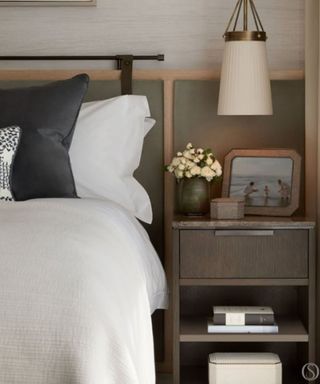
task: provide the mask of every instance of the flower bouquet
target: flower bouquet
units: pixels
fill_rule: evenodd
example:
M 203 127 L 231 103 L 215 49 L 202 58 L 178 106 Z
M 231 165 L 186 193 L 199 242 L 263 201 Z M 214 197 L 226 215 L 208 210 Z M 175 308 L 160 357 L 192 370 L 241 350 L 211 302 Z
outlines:
M 209 211 L 210 199 L 210 185 L 212 181 L 216 181 L 220 179 L 222 175 L 222 168 L 219 162 L 215 157 L 211 149 L 194 148 L 190 142 L 183 152 L 178 152 L 170 164 L 166 166 L 166 170 L 174 175 L 178 182 L 178 204 L 180 212 L 191 215 L 201 215 L 206 213 Z

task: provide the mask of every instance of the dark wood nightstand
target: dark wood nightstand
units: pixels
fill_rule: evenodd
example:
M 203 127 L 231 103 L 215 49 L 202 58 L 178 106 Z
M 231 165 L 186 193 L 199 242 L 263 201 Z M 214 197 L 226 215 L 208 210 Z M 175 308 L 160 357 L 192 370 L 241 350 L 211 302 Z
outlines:
M 173 223 L 173 236 L 174 240 L 173 261 L 174 349 L 174 384 L 208 384 L 207 369 L 208 354 L 214 352 L 272 352 L 280 355 L 283 365 L 284 384 L 292 384 L 302 382 L 301 369 L 305 363 L 315 361 L 315 305 L 316 285 L 315 270 L 315 223 L 305 219 L 267 218 L 251 217 L 237 221 L 214 221 L 207 218 L 198 218 L 176 217 Z M 271 306 L 274 310 L 279 328 L 279 334 L 207 334 L 207 320 L 212 314 L 213 305 Z

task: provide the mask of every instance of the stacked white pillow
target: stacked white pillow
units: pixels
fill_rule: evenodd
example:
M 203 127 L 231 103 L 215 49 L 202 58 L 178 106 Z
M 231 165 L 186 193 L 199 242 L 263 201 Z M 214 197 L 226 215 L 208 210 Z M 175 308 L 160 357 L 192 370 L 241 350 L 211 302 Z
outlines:
M 82 198 L 89 198 L 108 199 L 119 204 L 141 220 L 148 223 L 152 223 L 152 209 L 150 199 L 146 191 L 132 175 L 140 163 L 143 146 L 144 138 L 156 122 L 152 119 L 148 118 L 150 111 L 146 96 L 137 96 L 129 95 L 106 100 L 84 103 L 81 108 L 69 153 L 78 196 Z

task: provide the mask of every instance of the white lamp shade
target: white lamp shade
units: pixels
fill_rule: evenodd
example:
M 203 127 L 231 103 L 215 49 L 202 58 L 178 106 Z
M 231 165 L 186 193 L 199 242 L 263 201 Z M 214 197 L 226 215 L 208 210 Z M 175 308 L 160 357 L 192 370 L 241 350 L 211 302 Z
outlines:
M 218 115 L 273 115 L 271 90 L 268 66 L 266 44 L 264 41 L 226 41 L 222 67 L 218 111 Z

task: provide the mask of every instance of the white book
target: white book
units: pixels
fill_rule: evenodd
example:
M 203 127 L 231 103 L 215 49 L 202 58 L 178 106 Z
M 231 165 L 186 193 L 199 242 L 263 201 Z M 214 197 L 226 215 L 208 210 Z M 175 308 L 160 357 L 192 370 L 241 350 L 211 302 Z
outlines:
M 247 334 L 251 333 L 262 334 L 275 334 L 279 333 L 279 329 L 277 324 L 271 325 L 214 325 L 213 321 L 212 320 L 208 320 L 208 333 L 234 333 Z

